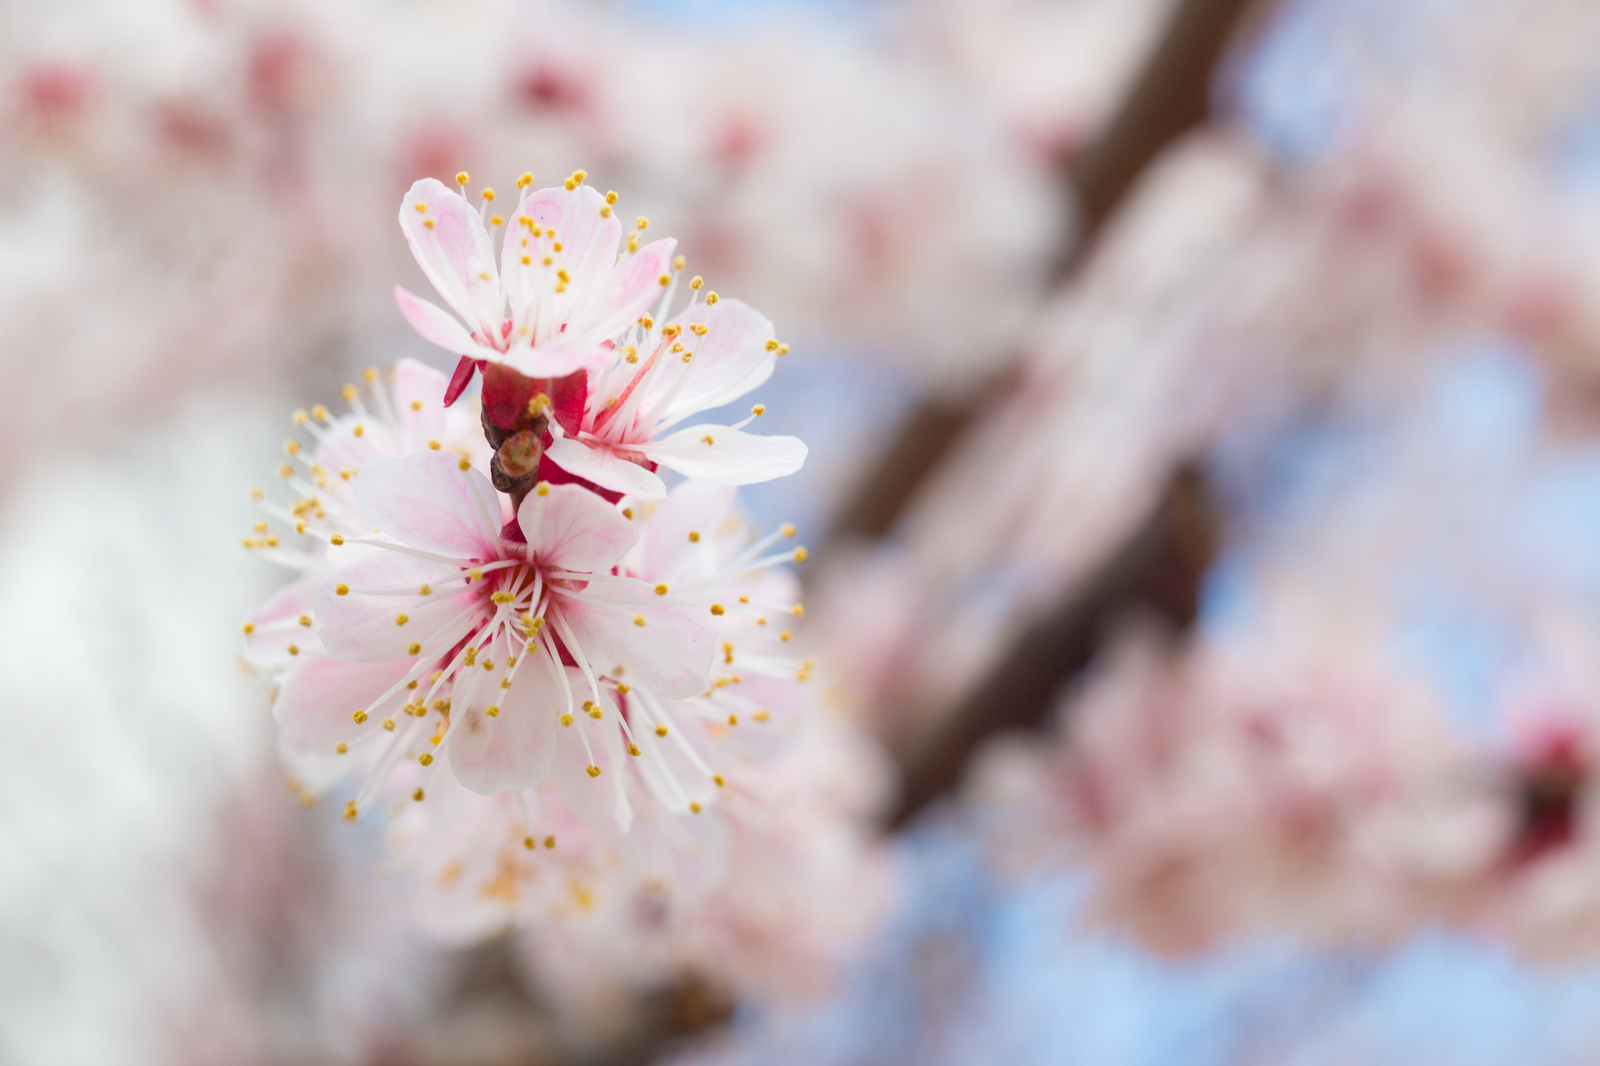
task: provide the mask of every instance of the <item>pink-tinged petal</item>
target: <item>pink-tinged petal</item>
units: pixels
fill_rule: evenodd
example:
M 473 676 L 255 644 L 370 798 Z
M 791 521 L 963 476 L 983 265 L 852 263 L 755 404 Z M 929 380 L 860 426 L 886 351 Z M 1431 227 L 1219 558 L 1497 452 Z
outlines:
M 412 547 L 458 559 L 486 561 L 498 554 L 500 504 L 491 482 L 475 469 L 461 470 L 458 458 L 436 452 L 373 459 L 361 468 L 355 479 L 355 497 L 360 508 L 383 532 Z
M 638 535 L 633 525 L 612 505 L 576 485 L 543 486 L 543 490 L 530 493 L 522 502 L 518 518 L 531 551 L 541 565 L 586 573 L 605 572 L 618 562 L 636 542 Z
M 596 297 L 609 295 L 622 228 L 614 210 L 601 214 L 606 205 L 603 196 L 587 185 L 569 191 L 564 188 L 541 189 L 529 196 L 519 213 L 526 213 L 543 227 L 553 228 L 556 240 L 562 244 L 562 252 L 553 253 L 553 267 L 566 269 L 571 279 L 563 292 L 555 296 L 558 320 L 565 323 L 587 315 L 587 310 Z M 579 339 L 601 340 L 607 338 L 598 335 Z
M 353 743 L 372 735 L 381 719 L 398 707 L 406 690 L 376 705 L 374 701 L 404 677 L 412 661 L 348 662 L 326 656 L 307 656 L 296 662 L 286 674 L 272 709 L 282 728 L 281 737 L 291 748 L 321 754 L 332 754 L 336 743 Z M 357 709 L 367 711 L 367 722 L 357 725 L 352 716 Z
M 805 444 L 795 437 L 751 435 L 725 426 L 702 424 L 681 431 L 644 447 L 644 454 L 653 460 L 690 478 L 734 485 L 758 483 L 794 473 L 800 469 L 807 454 Z
M 677 244 L 676 240 L 667 238 L 646 245 L 614 267 L 606 281 L 606 291 L 596 291 L 568 326 L 568 333 L 598 340 L 612 338 L 634 323 L 661 298 L 664 291 L 659 278 L 671 275 L 673 258 Z
M 610 364 L 615 357 L 612 351 L 587 341 L 563 339 L 536 347 L 516 346 L 502 358 L 506 365 L 531 378 L 560 378 L 578 371 L 598 372 Z
M 416 296 L 397 284 L 394 289 L 396 303 L 403 316 L 424 339 L 456 355 L 487 359 L 498 358 L 497 352 L 478 343 L 461 324 L 436 305 Z
M 467 323 L 469 330 L 484 338 L 498 338 L 503 316 L 503 299 L 489 238 L 478 214 L 462 196 L 436 180 L 429 177 L 416 182 L 403 199 L 399 215 L 400 227 L 423 273 L 447 303 Z
M 708 331 L 694 348 L 691 376 L 663 415 L 679 416 L 720 406 L 736 399 L 765 382 L 773 373 L 777 358 L 766 346 L 775 337 L 773 324 L 766 317 L 738 300 L 724 299 L 711 306 L 697 305 L 679 319 L 686 329 L 693 324 L 704 324 Z M 661 387 L 670 387 L 665 379 Z
M 606 489 L 645 500 L 662 499 L 666 494 L 665 485 L 655 473 L 618 454 L 602 444 L 565 437 L 553 438 L 546 449 L 545 457 L 569 473 Z
M 592 667 L 647 689 L 661 698 L 682 698 L 703 690 L 711 669 L 715 642 L 714 630 L 699 620 L 702 615 L 710 622 L 710 614 L 694 608 L 655 605 L 650 588 L 608 583 L 595 587 L 594 598 L 558 596 L 557 607 Z M 622 604 L 598 602 L 599 598 L 622 600 Z
M 569 669 L 568 674 L 577 706 L 573 707 L 574 722 L 569 726 L 558 726 L 555 732 L 556 750 L 550 777 L 571 809 L 585 820 L 600 820 L 616 815 L 619 803 L 624 757 L 620 729 L 616 715 L 607 712 L 597 721 L 580 707 L 584 701 L 593 699 L 593 693 L 580 672 Z M 602 772 L 592 776 L 587 769 L 593 764 Z M 582 742 L 587 737 L 588 749 Z
M 312 627 L 299 624 L 301 618 L 309 619 L 313 612 L 316 589 L 316 580 L 307 576 L 280 589 L 249 617 L 250 628 L 245 640 L 247 660 L 255 667 L 270 669 L 289 665 L 301 657 L 323 652 L 323 646 Z
M 499 687 L 506 671 L 503 666 L 482 682 L 448 741 L 451 769 L 464 788 L 489 796 L 507 790 L 522 790 L 535 786 L 548 775 L 556 749 L 554 733 L 566 704 L 565 694 L 545 664 L 529 658 L 516 673 L 510 690 Z M 499 712 L 491 717 L 484 712 L 493 705 Z
M 441 655 L 448 647 L 432 648 L 441 629 L 468 608 L 480 594 L 476 587 L 466 591 L 461 584 L 443 584 L 460 573 L 456 567 L 379 548 L 326 574 L 318 586 L 315 615 L 316 631 L 331 655 L 350 661 L 375 661 L 411 657 L 410 645 L 416 643 Z M 417 596 L 374 593 L 415 589 Z M 428 584 L 432 594 L 421 596 L 420 587 Z M 402 613 L 407 618 L 403 624 L 397 620 Z
M 674 570 L 681 572 L 681 555 L 688 549 L 690 532 L 708 532 L 718 528 L 731 510 L 737 493 L 736 486 L 690 481 L 677 486 L 651 516 L 643 536 L 642 575 L 651 580 L 660 580 Z M 703 541 L 705 551 L 711 551 L 711 541 Z

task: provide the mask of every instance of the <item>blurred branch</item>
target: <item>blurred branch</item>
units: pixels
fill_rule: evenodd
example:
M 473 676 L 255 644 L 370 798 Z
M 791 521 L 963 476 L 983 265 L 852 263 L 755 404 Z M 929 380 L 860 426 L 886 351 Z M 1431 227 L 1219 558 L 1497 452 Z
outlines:
M 1260 22 L 1273 0 L 1179 0 L 1163 33 L 1119 109 L 1095 142 L 1070 169 L 1065 182 L 1078 208 L 1080 224 L 1057 261 L 1057 282 L 1075 271 L 1105 223 L 1125 199 L 1142 172 L 1164 147 L 1208 118 L 1211 85 L 1228 43 L 1248 24 Z M 992 380 L 961 401 L 924 399 L 903 423 L 898 436 L 845 504 L 828 536 L 830 544 L 854 538 L 878 539 L 887 534 L 919 488 L 969 426 L 986 397 L 1000 389 L 1000 383 Z
M 1061 686 L 1090 663 L 1109 627 L 1128 610 L 1142 608 L 1178 627 L 1186 627 L 1196 615 L 1200 580 L 1215 550 L 1215 521 L 1203 476 L 1191 466 L 1175 472 L 1164 497 L 1144 524 L 1088 583 L 1026 629 L 1007 654 L 963 700 L 941 726 L 901 759 L 902 799 L 887 823 L 892 830 L 906 825 L 928 802 L 956 784 L 970 755 L 988 736 L 1005 729 L 1040 725 Z

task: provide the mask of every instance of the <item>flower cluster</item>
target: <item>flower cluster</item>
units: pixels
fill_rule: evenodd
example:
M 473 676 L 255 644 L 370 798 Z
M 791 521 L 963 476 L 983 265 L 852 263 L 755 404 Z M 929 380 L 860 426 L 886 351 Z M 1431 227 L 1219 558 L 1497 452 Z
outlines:
M 803 612 L 788 564 L 805 561 L 791 525 L 756 538 L 736 516 L 733 486 L 797 470 L 806 452 L 799 440 L 742 432 L 764 407 L 734 427 L 709 423 L 661 436 L 689 416 L 736 399 L 767 379 L 785 348 L 759 313 L 688 280 L 670 239 L 640 246 L 643 218 L 624 243 L 611 195 L 588 189 L 580 171 L 560 187 L 535 191 L 524 174 L 517 207 L 494 214 L 495 193 L 483 189 L 481 210 L 436 181 L 418 181 L 401 205 L 401 226 L 421 267 L 464 325 L 437 306 L 397 289 L 400 309 L 422 335 L 463 357 L 453 379 L 408 359 L 343 391 L 350 412 L 300 411 L 279 472 L 291 495 L 286 503 L 257 494 L 266 515 L 244 545 L 303 573 L 246 621 L 247 660 L 276 683 L 275 717 L 307 802 L 353 773 L 360 783 L 343 810 L 351 821 L 376 804 L 394 813 L 399 855 L 421 855 L 425 839 L 452 855 L 453 872 L 429 871 L 434 884 L 468 884 L 477 902 L 509 898 L 501 845 L 578 854 L 627 835 L 630 850 L 648 850 L 653 831 L 689 843 L 675 819 L 699 815 L 734 793 L 747 805 L 763 793 L 756 765 L 784 757 L 785 741 L 804 733 L 811 663 L 794 654 L 792 624 Z M 692 477 L 668 492 L 659 467 Z M 503 226 L 503 254 L 497 267 L 488 247 Z M 480 372 L 481 394 L 463 396 Z

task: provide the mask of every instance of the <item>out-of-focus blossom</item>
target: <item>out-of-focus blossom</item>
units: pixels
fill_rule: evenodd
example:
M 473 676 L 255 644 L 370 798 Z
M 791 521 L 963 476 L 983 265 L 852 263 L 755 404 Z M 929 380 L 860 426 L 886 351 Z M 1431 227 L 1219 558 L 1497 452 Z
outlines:
M 1593 769 L 1600 682 L 1591 662 L 1600 633 L 1600 587 L 1583 520 L 1598 491 L 1592 451 L 1553 446 L 1541 433 L 1545 403 L 1530 365 L 1509 356 L 1452 352 L 1437 359 L 1424 389 L 1375 401 L 1356 389 L 1341 402 L 1344 416 L 1310 439 L 1272 419 L 1231 439 L 1218 464 L 1225 496 L 1236 503 L 1237 545 L 1213 579 L 1202 635 L 1170 656 L 1140 649 L 1113 657 L 1066 703 L 1062 744 L 1051 757 L 1016 751 L 992 764 L 984 785 L 1026 850 L 1057 839 L 1097 869 L 1097 912 L 1136 927 L 1151 944 L 1182 951 L 1259 927 L 1288 928 L 1324 941 L 1384 942 L 1438 921 L 1503 939 L 1534 955 L 1569 955 L 1592 950 L 1597 922 Z
M 908 47 L 937 59 L 991 111 L 1002 116 L 1012 137 L 1045 160 L 1063 162 L 1077 156 L 1108 121 L 1174 5 L 1168 0 L 1020 0 L 937 0 L 931 3 L 907 3 L 896 9 Z

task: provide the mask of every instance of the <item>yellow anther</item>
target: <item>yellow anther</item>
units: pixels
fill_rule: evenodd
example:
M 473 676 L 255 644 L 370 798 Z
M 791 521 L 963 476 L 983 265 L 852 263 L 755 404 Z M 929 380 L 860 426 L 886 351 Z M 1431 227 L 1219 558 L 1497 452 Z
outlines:
M 537 845 L 535 839 L 531 836 L 525 836 L 523 842 L 525 848 L 530 851 L 535 849 Z
M 352 433 L 358 438 L 364 436 L 364 425 L 357 423 L 353 428 Z
M 351 799 L 346 801 L 343 811 L 343 817 L 345 821 L 353 822 L 358 818 L 358 810 L 355 799 Z
M 470 666 L 476 664 L 477 648 L 468 647 L 464 653 L 463 660 L 466 665 Z
M 698 336 L 704 336 L 708 330 L 708 327 L 700 323 L 695 323 L 690 326 L 691 331 L 695 333 Z
M 713 781 L 717 787 L 725 787 L 725 779 L 721 774 L 713 775 Z
M 808 550 L 802 546 L 795 548 L 793 554 L 794 560 L 797 564 L 806 562 L 809 556 Z
M 627 749 L 630 756 L 638 757 L 642 754 L 641 751 L 635 743 L 629 742 Z
M 675 342 L 670 349 L 674 354 L 681 353 L 685 350 L 684 345 L 680 342 Z
M 424 752 L 418 759 L 419 763 L 424 766 L 429 766 L 434 761 L 432 754 L 428 752 Z
M 535 491 L 537 495 L 542 497 L 548 495 L 550 491 L 550 487 L 548 482 L 540 481 L 536 486 Z
M 516 597 L 513 593 L 506 591 L 500 591 L 493 594 L 491 597 L 492 602 L 502 605 L 513 601 Z
M 492 660 L 486 659 L 481 665 L 485 671 L 492 671 L 494 668 L 494 664 Z
M 647 217 L 640 215 L 636 221 L 636 228 L 641 231 L 647 228 L 649 224 Z
M 669 731 L 667 726 L 664 724 L 656 724 L 654 732 L 659 737 L 666 737 Z
M 788 630 L 783 630 L 779 636 L 780 642 L 788 642 L 792 637 L 792 632 Z
M 491 225 L 498 226 L 502 225 L 504 222 L 503 216 L 496 214 L 490 216 L 490 221 Z
M 417 802 L 423 801 L 425 797 L 425 793 L 423 788 L 419 786 L 414 791 L 412 794 L 412 799 Z
M 595 706 L 589 710 L 589 714 L 592 719 L 599 720 L 603 718 L 603 712 L 602 708 Z
M 335 746 L 335 752 L 338 754 L 344 754 L 348 752 L 348 745 L 344 742 L 340 741 Z
M 763 709 L 754 713 L 752 717 L 757 721 L 764 722 L 770 720 L 770 712 Z
M 795 617 L 804 617 L 804 608 L 802 603 L 796 602 L 792 608 L 792 612 Z
M 297 656 L 300 650 L 296 644 L 290 643 L 287 647 L 288 654 L 292 656 Z
M 709 290 L 705 297 L 705 302 L 708 306 L 716 304 L 719 299 L 718 293 Z
M 639 317 L 639 323 L 644 329 L 649 330 L 654 327 L 653 317 L 647 313 Z
M 531 265 L 531 256 L 524 254 L 522 257 L 522 262 L 524 266 Z
M 702 812 L 702 806 L 698 802 L 692 801 L 688 806 L 692 813 L 697 814 Z
M 642 615 L 636 615 L 633 620 L 634 624 L 639 627 L 646 627 L 646 618 Z
M 727 720 L 729 726 L 736 726 L 738 723 L 738 719 L 736 714 L 730 714 Z
M 619 683 L 617 687 L 620 694 L 625 695 L 631 691 L 631 687 L 627 684 L 623 683 Z
M 692 543 L 698 543 L 701 538 L 701 534 L 697 531 L 690 531 L 688 534 L 688 540 Z
M 622 512 L 625 518 L 631 521 L 634 516 L 631 508 L 624 508 Z
M 488 717 L 497 717 L 500 712 L 500 708 L 496 705 L 491 704 L 486 708 L 484 713 Z
M 301 445 L 299 441 L 291 438 L 287 440 L 284 445 L 284 449 L 287 454 L 294 455 L 299 453 L 301 449 Z
M 329 419 L 329 411 L 323 404 L 316 404 L 311 410 L 312 417 L 322 422 L 327 422 Z
M 307 523 L 303 518 L 296 521 L 296 533 L 305 534 Z
M 780 357 L 787 354 L 789 350 L 789 346 L 785 343 L 780 343 L 775 354 Z
M 765 349 L 770 352 L 775 352 L 779 346 L 779 341 L 772 339 L 765 343 Z
M 407 654 L 413 656 L 420 654 L 421 646 L 419 642 L 413 642 L 407 646 Z
M 670 281 L 670 276 L 667 274 L 661 274 L 658 279 L 659 284 L 663 287 L 667 286 Z
M 258 501 L 264 497 L 264 491 L 258 487 L 255 487 L 250 490 L 250 499 Z
M 574 723 L 574 716 L 569 712 L 565 712 L 558 719 L 562 726 L 569 727 Z
M 338 583 L 335 588 L 336 595 L 343 596 L 349 594 L 349 586 L 344 583 Z
M 396 615 L 396 626 L 404 626 L 409 620 L 408 616 L 403 612 Z
M 312 620 L 309 615 L 302 614 L 298 619 L 298 624 L 304 627 L 310 627 L 312 624 Z
M 553 835 L 549 835 L 544 840 L 544 846 L 548 849 L 553 849 L 556 845 L 556 839 Z
M 631 364 L 635 364 L 638 362 L 637 347 L 631 344 L 624 347 L 625 357 L 625 361 Z
M 465 187 L 469 182 L 470 178 L 467 172 L 461 171 L 456 174 L 455 179 L 459 186 Z
M 657 584 L 654 588 L 654 592 L 659 596 L 664 596 L 668 594 L 670 588 L 665 584 Z
M 424 227 L 430 229 L 434 229 L 435 225 L 434 220 L 430 218 L 425 218 L 423 222 Z
M 500 686 L 504 690 L 509 690 L 512 686 L 512 681 L 509 676 L 501 679 Z
M 343 467 L 339 469 L 339 474 L 342 479 L 347 481 L 353 478 L 355 472 L 351 468 Z
M 588 775 L 592 778 L 596 778 L 601 775 L 601 769 L 596 765 L 591 764 L 587 768 Z
M 476 581 L 481 581 L 484 572 L 478 568 L 473 568 L 468 570 L 467 575 L 467 584 Z
M 553 241 L 552 246 L 552 250 L 558 253 L 562 251 L 563 247 L 561 241 Z M 545 265 L 549 265 L 551 261 L 547 258 L 545 261 Z
M 617 202 L 618 196 L 616 192 L 612 191 L 607 191 L 604 196 L 605 202 L 609 205 L 613 205 Z
M 716 616 L 721 616 L 725 614 L 725 610 L 722 604 L 712 604 L 710 607 L 710 613 Z
M 534 180 L 534 176 L 532 172 L 526 171 L 518 177 L 516 184 L 519 189 L 530 187 Z
M 701 438 L 702 442 L 710 445 L 714 445 L 714 438 L 711 434 L 707 434 Z
M 378 374 L 376 367 L 369 367 L 363 370 L 362 375 L 365 382 L 370 385 L 376 381 Z
M 429 449 L 436 451 L 441 450 L 442 446 L 441 442 L 431 438 L 427 443 Z
M 749 604 L 749 599 L 748 595 L 743 594 L 739 596 L 739 602 L 745 604 Z
M 420 213 L 426 213 L 428 209 L 426 203 L 418 201 L 414 204 L 414 208 Z
M 384 718 L 381 723 L 382 727 L 387 731 L 393 731 L 395 724 L 393 718 Z
M 633 252 L 637 252 L 639 247 L 637 234 L 630 234 L 627 243 L 627 251 L 631 253 Z
M 458 461 L 458 466 L 461 471 L 465 471 L 471 468 L 471 463 L 469 458 L 463 457 Z
M 341 546 L 344 542 L 344 538 L 338 534 L 333 534 L 330 539 L 330 543 L 334 546 Z
M 287 464 L 280 464 L 277 470 L 278 475 L 283 479 L 287 479 L 293 477 L 293 469 Z
M 563 283 L 567 283 L 571 280 L 568 271 L 564 268 L 558 268 L 557 275 L 558 279 Z
M 369 717 L 366 711 L 362 709 L 358 709 L 353 712 L 352 719 L 357 724 L 363 724 Z
M 690 285 L 691 290 L 698 291 L 704 284 L 702 276 L 697 275 L 692 278 Z M 682 269 L 682 265 L 674 264 L 678 265 L 678 269 Z
M 480 192 L 480 196 L 484 201 L 491 202 L 495 199 L 495 190 L 491 187 L 486 187 Z
M 266 533 L 269 527 L 267 522 L 263 521 L 258 521 L 253 524 L 253 530 L 259 533 Z
M 268 535 L 264 540 L 265 545 L 269 547 L 277 547 L 279 543 L 278 538 L 274 535 Z

